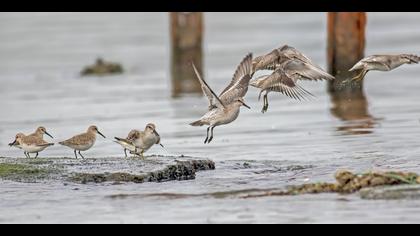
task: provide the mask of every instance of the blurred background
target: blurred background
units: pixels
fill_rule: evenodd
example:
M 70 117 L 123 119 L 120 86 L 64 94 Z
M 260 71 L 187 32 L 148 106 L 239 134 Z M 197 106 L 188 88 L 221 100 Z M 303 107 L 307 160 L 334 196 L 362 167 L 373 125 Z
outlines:
M 203 144 L 206 134 L 206 127 L 192 127 L 188 125 L 206 112 L 207 102 L 191 74 L 192 68 L 184 62 L 194 58 L 211 87 L 218 93 L 228 85 L 238 64 L 248 52 L 253 52 L 255 57 L 285 44 L 295 47 L 328 71 L 327 34 L 327 13 L 206 13 L 192 21 L 192 27 L 197 29 L 198 41 L 202 40 L 197 53 L 181 57 L 174 45 L 177 35 L 170 26 L 174 23 L 169 13 L 0 13 L 0 156 L 24 158 L 22 151 L 8 146 L 17 132 L 31 133 L 40 125 L 44 125 L 55 140 L 45 137 L 47 141 L 58 142 L 85 131 L 89 125 L 96 124 L 107 139 L 98 138 L 95 146 L 83 155 L 87 157 L 124 156 L 120 146 L 112 142 L 113 136 L 125 136 L 132 128 L 143 129 L 148 122 L 155 123 L 166 149 L 155 146 L 146 154 L 181 155 L 212 158 L 221 167 L 221 179 L 206 173 L 208 182 L 177 189 L 182 185 L 143 185 L 142 191 L 151 192 L 165 190 L 200 191 L 236 188 L 245 184 L 232 181 L 239 178 L 249 180 L 248 186 L 270 187 L 285 184 L 281 176 L 257 176 L 253 173 L 242 174 L 223 167 L 223 161 L 236 160 L 292 162 L 303 165 L 313 164 L 317 167 L 301 173 L 301 177 L 329 181 L 337 168 L 349 168 L 360 171 L 376 168 L 389 168 L 420 172 L 419 152 L 420 114 L 420 65 L 405 65 L 390 72 L 369 72 L 357 96 L 339 99 L 327 89 L 327 83 L 302 82 L 302 86 L 317 96 L 314 100 L 298 102 L 278 93 L 269 94 L 270 107 L 267 113 L 261 114 L 262 102 L 257 100 L 259 90 L 250 88 L 245 99 L 252 110 L 242 109 L 239 117 L 234 123 L 215 128 L 215 138 L 209 146 Z M 420 13 L 367 13 L 364 55 L 379 54 L 420 53 Z M 100 58 L 123 65 L 124 73 L 110 76 L 81 76 L 80 71 Z M 40 157 L 72 157 L 72 150 L 56 145 L 41 153 Z M 130 206 L 111 205 L 107 210 L 113 216 L 137 217 L 136 211 L 127 216 Z M 149 220 L 163 217 L 151 205 L 142 205 L 144 216 L 150 216 Z M 178 220 L 194 219 L 189 214 L 201 216 L 202 211 L 197 209 L 195 213 L 184 212 L 187 216 Z M 316 218 L 319 214 L 316 207 L 307 214 Z M 220 204 L 204 205 L 198 200 L 197 205 L 211 208 Z M 164 217 L 178 217 L 175 210 Z M 227 218 L 213 214 L 214 220 Z M 327 219 L 339 219 L 333 213 Z M 181 202 L 180 210 L 189 204 Z M 103 215 L 103 211 L 99 210 L 93 214 Z M 259 211 L 261 218 L 268 215 Z M 376 212 L 366 209 L 365 214 Z M 236 207 L 229 203 L 223 207 Z M 384 217 L 394 214 L 380 214 Z

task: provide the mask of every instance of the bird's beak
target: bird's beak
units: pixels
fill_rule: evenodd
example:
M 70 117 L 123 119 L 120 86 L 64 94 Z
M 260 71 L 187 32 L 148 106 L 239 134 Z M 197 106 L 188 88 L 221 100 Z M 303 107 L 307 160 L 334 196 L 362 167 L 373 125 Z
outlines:
M 246 108 L 251 109 L 250 106 L 249 106 L 243 102 L 242 101 L 243 106 L 248 107 Z
M 97 133 L 103 137 L 104 138 L 106 138 L 101 132 L 97 130 Z
M 160 136 L 156 130 L 153 130 L 153 133 L 158 136 L 160 137 Z
M 45 134 L 52 138 L 54 137 L 46 131 L 45 130 Z
M 10 147 L 14 146 L 16 143 L 17 141 L 16 138 L 13 142 L 8 144 Z
M 163 149 L 164 147 L 164 145 L 160 143 L 159 144 Z

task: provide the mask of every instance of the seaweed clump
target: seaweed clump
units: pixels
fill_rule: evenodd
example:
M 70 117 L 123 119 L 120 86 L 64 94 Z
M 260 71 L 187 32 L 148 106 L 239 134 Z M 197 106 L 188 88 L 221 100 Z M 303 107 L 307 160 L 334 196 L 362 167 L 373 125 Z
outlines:
M 80 74 L 83 76 L 94 75 L 100 76 L 116 74 L 120 74 L 124 72 L 122 65 L 118 63 L 108 62 L 105 61 L 101 58 L 97 58 L 95 64 L 90 66 L 85 67 L 81 72 Z
M 383 186 L 405 185 L 409 184 L 411 185 L 420 184 L 420 177 L 417 173 L 403 172 L 371 172 L 363 174 L 355 174 L 346 170 L 339 170 L 335 175 L 336 183 L 312 183 L 295 186 L 291 186 L 285 190 L 281 191 L 270 191 L 259 194 L 252 194 L 244 196 L 243 198 L 249 198 L 271 196 L 285 196 L 307 194 L 330 193 L 348 194 L 357 192 L 365 188 Z

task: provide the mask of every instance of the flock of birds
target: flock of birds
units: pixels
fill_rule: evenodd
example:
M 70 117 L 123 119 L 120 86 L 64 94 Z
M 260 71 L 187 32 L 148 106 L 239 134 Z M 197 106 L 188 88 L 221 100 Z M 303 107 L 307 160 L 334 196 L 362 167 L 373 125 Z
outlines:
M 268 93 L 273 92 L 279 92 L 293 99 L 302 100 L 314 95 L 297 84 L 300 80 L 317 81 L 330 81 L 336 78 L 326 72 L 306 56 L 293 47 L 285 45 L 264 55 L 253 58 L 252 53 L 246 55 L 238 66 L 229 85 L 218 96 L 210 87 L 197 70 L 192 62 L 192 67 L 209 102 L 208 111 L 198 120 L 189 124 L 193 126 L 200 126 L 207 125 L 207 135 L 204 143 L 209 143 L 213 140 L 215 127 L 228 124 L 236 120 L 239 115 L 241 105 L 251 109 L 245 102 L 244 98 L 248 90 L 249 85 L 260 89 L 259 98 L 263 95 L 263 113 L 268 112 Z M 420 57 L 416 55 L 405 54 L 397 55 L 373 55 L 365 58 L 356 63 L 349 71 L 354 72 L 355 76 L 347 81 L 362 80 L 368 71 L 374 70 L 383 71 L 390 71 L 404 64 L 418 64 Z M 154 124 L 146 124 L 144 131 L 132 130 L 126 138 L 115 137 L 115 142 L 121 145 L 124 149 L 125 156 L 127 157 L 127 149 L 131 154 L 144 158 L 144 153 L 154 145 L 158 144 L 162 146 L 159 135 Z M 44 127 L 39 127 L 34 134 L 26 135 L 22 133 L 17 134 L 14 141 L 8 145 L 24 150 L 25 157 L 30 158 L 30 153 L 36 153 L 35 159 L 41 151 L 55 144 L 46 142 L 43 138 L 44 133 L 52 138 Z M 105 138 L 96 126 L 90 126 L 86 132 L 59 143 L 72 149 L 76 158 L 78 153 L 83 159 L 82 151 L 88 151 L 95 143 L 97 133 Z M 256 71 L 268 70 L 273 72 L 252 79 Z

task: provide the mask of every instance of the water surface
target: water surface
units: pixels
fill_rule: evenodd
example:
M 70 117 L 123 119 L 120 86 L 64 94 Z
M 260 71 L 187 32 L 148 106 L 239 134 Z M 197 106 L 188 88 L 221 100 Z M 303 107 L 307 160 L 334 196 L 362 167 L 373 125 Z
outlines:
M 20 151 L 7 146 L 17 132 L 31 133 L 39 125 L 46 126 L 57 142 L 86 130 L 89 125 L 96 124 L 109 139 L 98 138 L 96 146 L 85 153 L 85 157 L 122 156 L 124 152 L 110 139 L 115 136 L 124 136 L 133 128 L 141 129 L 149 122 L 155 122 L 166 148 L 154 147 L 148 153 L 166 155 L 185 155 L 210 158 L 216 161 L 217 171 L 199 172 L 196 180 L 179 182 L 113 185 L 64 185 L 55 183 L 31 184 L 2 181 L 0 199 L 0 222 L 83 222 L 148 223 L 152 222 L 197 223 L 261 223 L 377 222 L 396 223 L 420 222 L 420 201 L 362 201 L 356 196 L 323 195 L 319 196 L 281 197 L 239 200 L 235 199 L 192 198 L 170 199 L 154 197 L 145 198 L 136 196 L 143 193 L 204 193 L 252 188 L 284 187 L 289 184 L 299 184 L 309 181 L 333 181 L 333 174 L 339 167 L 362 172 L 374 169 L 392 169 L 420 172 L 419 145 L 420 119 L 418 66 L 406 65 L 388 73 L 370 72 L 365 81 L 366 109 L 372 119 L 367 121 L 343 120 L 332 112 L 333 105 L 327 92 L 325 83 L 302 83 L 318 98 L 304 102 L 295 101 L 279 94 L 270 94 L 269 113 L 261 114 L 262 103 L 257 100 L 258 90 L 250 88 L 245 100 L 253 109 L 242 109 L 240 116 L 233 124 L 215 128 L 215 137 L 211 145 L 204 145 L 205 128 L 190 127 L 189 123 L 199 118 L 206 110 L 207 100 L 195 94 L 172 98 L 171 87 L 168 14 L 161 13 L 0 13 L 0 156 L 24 157 Z M 228 84 L 239 61 L 249 52 L 259 55 L 286 43 L 301 50 L 322 67 L 326 68 L 326 15 L 322 13 L 205 13 L 205 77 L 216 92 L 220 91 Z M 368 13 L 366 54 L 391 53 L 420 53 L 420 13 Z M 82 78 L 77 74 L 84 66 L 93 62 L 99 56 L 122 63 L 127 72 L 120 76 Z M 45 157 L 72 156 L 72 150 L 55 145 L 40 155 Z M 279 171 L 290 165 L 311 166 L 300 170 Z M 108 197 L 117 194 L 135 194 L 122 200 Z M 251 168 L 242 168 L 245 161 L 251 163 Z M 358 132 L 348 132 L 350 127 L 356 127 Z

